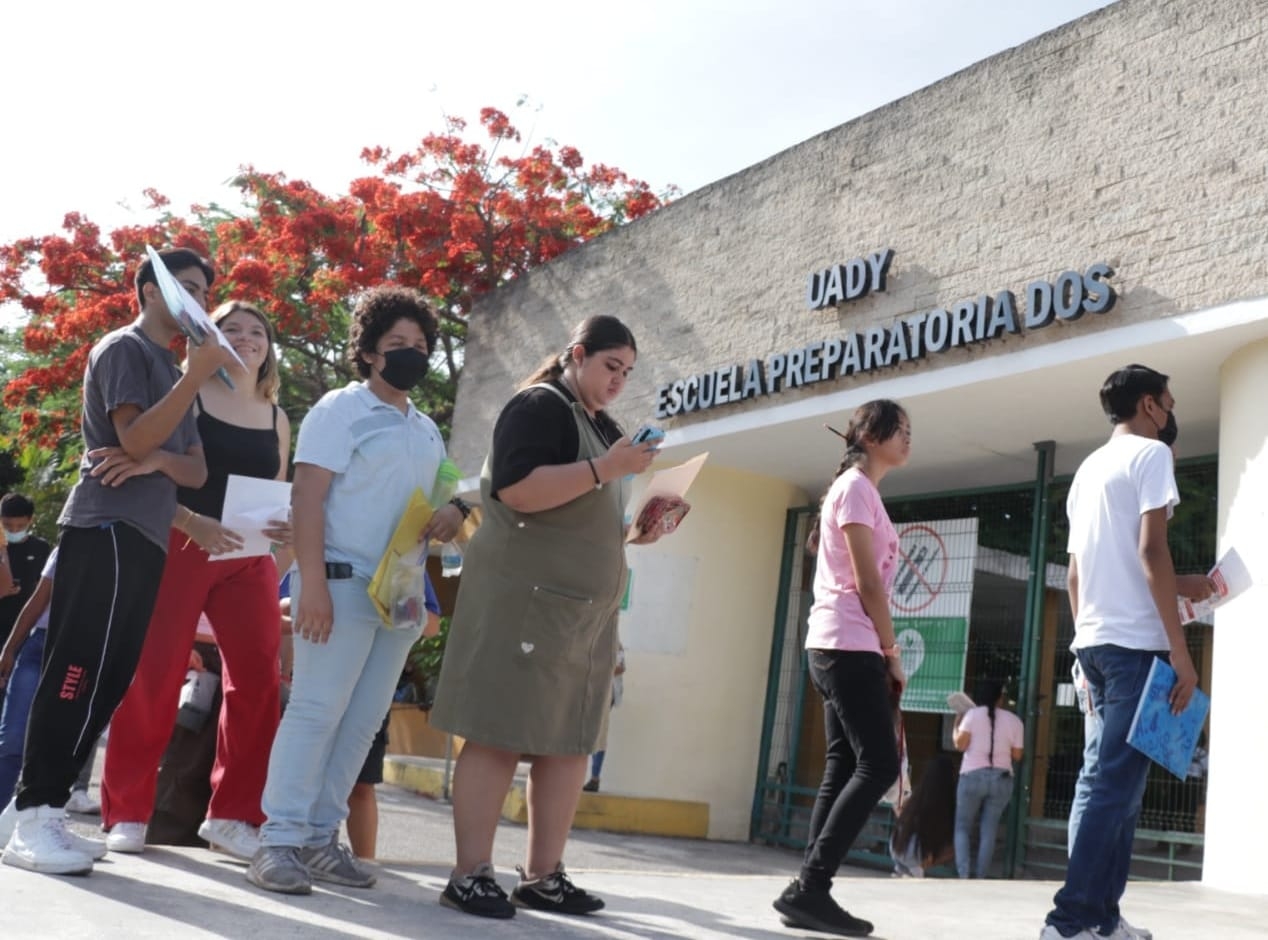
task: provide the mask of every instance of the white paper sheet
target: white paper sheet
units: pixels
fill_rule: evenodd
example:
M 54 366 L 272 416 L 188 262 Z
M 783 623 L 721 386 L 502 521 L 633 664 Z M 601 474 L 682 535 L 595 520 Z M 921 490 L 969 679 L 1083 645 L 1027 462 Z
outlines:
M 1253 580 L 1240 555 L 1235 548 L 1230 548 L 1207 575 L 1216 583 L 1217 592 L 1209 598 L 1200 602 L 1194 602 L 1182 597 L 1177 599 L 1182 623 L 1187 623 L 1195 620 L 1210 621 L 1214 610 L 1236 597 L 1252 586 Z
M 270 554 L 272 543 L 263 533 L 270 520 L 285 520 L 289 518 L 291 483 L 236 475 L 229 475 L 222 517 L 222 525 L 241 536 L 244 541 L 243 548 L 213 557 L 213 561 L 260 556 Z
M 677 466 L 656 471 L 628 518 L 632 520 L 638 520 L 648 502 L 655 497 L 668 496 L 683 498 L 709 455 L 707 451 Z M 638 536 L 635 526 L 631 525 L 627 542 Z

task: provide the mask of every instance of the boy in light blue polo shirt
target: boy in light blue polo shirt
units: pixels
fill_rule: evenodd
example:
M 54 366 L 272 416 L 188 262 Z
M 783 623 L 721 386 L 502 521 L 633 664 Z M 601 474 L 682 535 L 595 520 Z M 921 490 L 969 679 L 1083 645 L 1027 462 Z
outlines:
M 386 286 L 367 293 L 355 307 L 349 354 L 365 381 L 325 394 L 302 421 L 296 450 L 292 500 L 296 571 L 291 578 L 295 654 L 291 696 L 273 746 L 262 804 L 267 820 L 260 833 L 261 847 L 246 874 L 249 881 L 266 890 L 297 894 L 311 893 L 313 879 L 354 887 L 371 887 L 376 877 L 337 840 L 348 799 L 373 738 L 389 706 L 407 654 L 422 628 L 394 630 L 385 625 L 368 597 L 367 587 L 415 489 L 430 492 L 446 450 L 436 425 L 414 407 L 407 393 L 425 377 L 437 333 L 436 319 L 415 290 Z M 439 509 L 419 537 L 448 541 L 458 532 L 466 509 L 457 502 Z

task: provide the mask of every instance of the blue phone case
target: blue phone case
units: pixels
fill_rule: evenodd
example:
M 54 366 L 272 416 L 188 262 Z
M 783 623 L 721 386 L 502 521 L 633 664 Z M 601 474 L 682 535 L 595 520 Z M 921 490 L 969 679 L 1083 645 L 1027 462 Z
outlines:
M 633 444 L 640 444 L 651 441 L 659 441 L 663 439 L 665 435 L 663 430 L 650 425 L 644 425 L 635 432 L 635 434 L 631 440 Z

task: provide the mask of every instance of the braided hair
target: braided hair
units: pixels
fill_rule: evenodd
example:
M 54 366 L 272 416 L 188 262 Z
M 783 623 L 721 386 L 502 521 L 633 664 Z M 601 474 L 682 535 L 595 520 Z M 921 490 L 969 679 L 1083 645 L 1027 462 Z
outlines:
M 994 768 L 994 742 L 996 705 L 1003 693 L 1004 683 L 997 679 L 981 679 L 976 685 L 973 698 L 975 706 L 987 706 L 991 726 L 990 743 L 988 753 L 991 768 Z

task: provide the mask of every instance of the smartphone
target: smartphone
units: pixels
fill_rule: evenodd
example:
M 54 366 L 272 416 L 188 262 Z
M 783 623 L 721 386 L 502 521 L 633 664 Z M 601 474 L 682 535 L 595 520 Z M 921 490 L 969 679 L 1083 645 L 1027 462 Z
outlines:
M 636 445 L 651 442 L 658 442 L 663 439 L 665 435 L 664 431 L 654 426 L 648 425 L 642 425 L 635 433 L 631 439 L 632 444 Z

